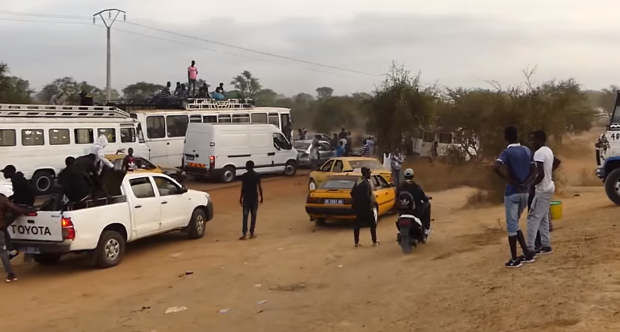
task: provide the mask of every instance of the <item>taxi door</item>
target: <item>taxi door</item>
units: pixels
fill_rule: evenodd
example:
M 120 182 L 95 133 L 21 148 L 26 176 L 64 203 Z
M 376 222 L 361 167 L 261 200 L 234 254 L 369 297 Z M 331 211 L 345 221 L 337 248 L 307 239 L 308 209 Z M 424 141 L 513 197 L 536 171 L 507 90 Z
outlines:
M 393 209 L 395 203 L 396 195 L 396 191 L 394 187 L 389 185 L 387 181 L 380 175 L 372 175 L 371 179 L 373 184 L 376 202 L 379 208 L 379 216 L 386 213 Z

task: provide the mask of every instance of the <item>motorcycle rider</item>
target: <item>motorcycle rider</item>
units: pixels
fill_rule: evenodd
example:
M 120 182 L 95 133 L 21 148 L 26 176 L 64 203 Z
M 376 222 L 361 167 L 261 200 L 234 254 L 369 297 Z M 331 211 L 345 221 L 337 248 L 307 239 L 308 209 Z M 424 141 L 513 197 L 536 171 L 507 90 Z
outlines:
M 418 184 L 414 180 L 414 172 L 410 167 L 404 171 L 404 181 L 398 190 L 398 195 L 402 192 L 408 192 L 413 198 L 415 202 L 414 209 L 412 214 L 421 220 L 423 225 L 426 237 L 432 232 L 431 227 L 431 210 L 429 198 Z

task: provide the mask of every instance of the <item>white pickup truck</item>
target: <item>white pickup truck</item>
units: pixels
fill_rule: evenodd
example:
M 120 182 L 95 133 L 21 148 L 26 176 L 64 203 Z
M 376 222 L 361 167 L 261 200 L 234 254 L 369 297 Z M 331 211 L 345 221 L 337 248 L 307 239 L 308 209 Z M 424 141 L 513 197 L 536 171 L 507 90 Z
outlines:
M 98 204 L 92 201 L 83 203 L 83 207 L 65 211 L 38 211 L 29 215 L 19 217 L 8 229 L 14 244 L 20 251 L 32 255 L 34 260 L 41 264 L 55 264 L 63 254 L 88 252 L 92 263 L 99 268 L 107 268 L 119 264 L 125 253 L 126 243 L 154 235 L 177 230 L 184 231 L 191 240 L 204 236 L 206 223 L 213 218 L 213 206 L 208 193 L 188 189 L 166 175 L 154 173 L 128 173 L 124 178 L 121 185 L 122 196 L 117 196 Z

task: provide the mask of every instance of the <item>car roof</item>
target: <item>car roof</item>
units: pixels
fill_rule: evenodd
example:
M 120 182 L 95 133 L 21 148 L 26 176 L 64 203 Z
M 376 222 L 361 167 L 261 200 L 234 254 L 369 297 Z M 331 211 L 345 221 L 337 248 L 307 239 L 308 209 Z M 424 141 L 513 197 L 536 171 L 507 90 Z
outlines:
M 125 179 L 132 179 L 142 177 L 151 176 L 155 176 L 162 177 L 162 176 L 166 177 L 165 174 L 161 173 L 153 172 L 127 172 L 125 177 L 127 178 Z
M 367 161 L 373 160 L 378 161 L 378 159 L 370 157 L 360 157 L 350 156 L 348 157 L 338 157 L 332 158 L 330 159 L 337 160 L 345 160 L 349 161 L 362 160 L 369 160 Z
M 313 142 L 315 140 L 313 139 L 307 139 L 303 140 L 297 140 L 293 141 L 293 145 L 295 143 L 307 143 L 309 144 Z M 329 143 L 329 142 L 322 140 L 318 140 L 319 143 Z

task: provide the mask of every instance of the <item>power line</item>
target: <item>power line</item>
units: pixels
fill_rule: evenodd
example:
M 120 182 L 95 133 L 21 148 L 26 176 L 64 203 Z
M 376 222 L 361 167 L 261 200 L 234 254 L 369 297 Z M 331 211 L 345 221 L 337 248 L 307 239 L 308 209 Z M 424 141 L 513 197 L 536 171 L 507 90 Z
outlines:
M 0 21 L 4 21 L 25 22 L 46 23 L 61 24 L 80 25 L 84 25 L 93 26 L 92 23 L 76 22 L 66 22 L 60 21 L 42 20 L 22 19 L 1 18 L 0 16 Z
M 124 22 L 124 23 L 160 32 L 178 36 L 203 42 L 218 45 L 271 57 L 282 59 L 294 62 L 302 63 L 313 66 L 326 68 L 339 71 L 376 77 L 381 75 L 335 66 L 323 64 L 315 62 L 290 57 L 248 48 L 199 37 L 189 35 L 173 31 L 153 27 L 133 22 Z M 91 19 L 90 17 L 74 15 L 61 15 L 53 14 L 33 13 L 9 11 L 0 11 L 1 14 L 20 16 L 55 18 L 84 19 Z
M 192 39 L 236 49 L 268 56 L 287 60 L 295 62 L 299 62 L 319 67 L 322 67 L 341 71 L 371 76 L 383 76 L 381 75 L 373 74 L 365 72 L 334 66 L 313 62 L 275 54 L 247 48 L 233 45 L 221 42 L 203 38 L 197 37 L 176 32 L 158 28 L 148 26 L 141 24 L 127 21 L 129 22 L 124 22 L 124 23 L 140 27 L 174 35 L 180 36 L 185 38 Z

